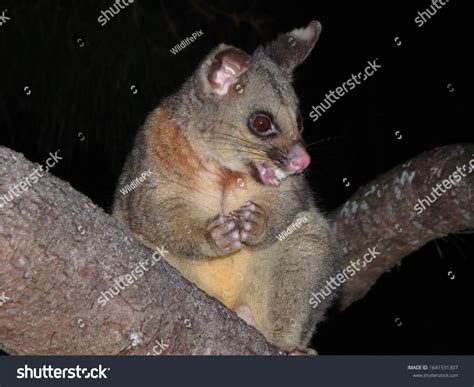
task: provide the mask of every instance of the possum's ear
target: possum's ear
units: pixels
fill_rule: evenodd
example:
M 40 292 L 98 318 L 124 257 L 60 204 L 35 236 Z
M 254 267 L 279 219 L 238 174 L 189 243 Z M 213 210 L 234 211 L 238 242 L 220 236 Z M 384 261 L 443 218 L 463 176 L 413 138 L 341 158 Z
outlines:
M 302 63 L 312 50 L 320 35 L 322 27 L 318 21 L 313 20 L 304 28 L 295 29 L 290 32 L 278 36 L 277 39 L 265 46 L 264 50 L 268 56 L 284 70 L 289 73 L 293 71 L 295 67 Z
M 237 48 L 225 45 L 220 45 L 217 49 L 213 50 L 203 65 L 203 69 L 205 77 L 211 92 L 221 96 L 227 94 L 230 87 L 238 81 L 240 76 L 246 72 L 249 66 L 250 57 L 247 53 Z

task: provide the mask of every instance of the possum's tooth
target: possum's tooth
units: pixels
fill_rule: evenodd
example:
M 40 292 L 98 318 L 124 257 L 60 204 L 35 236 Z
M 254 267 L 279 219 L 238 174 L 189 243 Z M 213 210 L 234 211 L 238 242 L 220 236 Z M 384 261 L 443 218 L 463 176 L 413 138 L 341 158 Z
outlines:
M 279 180 L 281 180 L 287 177 L 287 174 L 282 170 L 278 168 L 274 170 L 275 177 Z

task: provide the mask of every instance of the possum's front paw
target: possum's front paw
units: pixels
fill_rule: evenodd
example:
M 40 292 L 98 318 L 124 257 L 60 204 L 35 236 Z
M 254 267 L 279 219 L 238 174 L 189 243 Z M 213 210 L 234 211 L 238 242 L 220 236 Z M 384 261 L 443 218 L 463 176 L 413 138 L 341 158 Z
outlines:
M 240 230 L 240 240 L 246 244 L 253 245 L 259 242 L 262 238 L 266 229 L 267 223 L 267 215 L 262 207 L 250 201 L 232 213 L 235 217 Z
M 214 248 L 221 254 L 227 254 L 241 248 L 240 236 L 237 224 L 233 218 L 229 216 L 219 214 L 209 220 L 207 226 L 207 231 Z

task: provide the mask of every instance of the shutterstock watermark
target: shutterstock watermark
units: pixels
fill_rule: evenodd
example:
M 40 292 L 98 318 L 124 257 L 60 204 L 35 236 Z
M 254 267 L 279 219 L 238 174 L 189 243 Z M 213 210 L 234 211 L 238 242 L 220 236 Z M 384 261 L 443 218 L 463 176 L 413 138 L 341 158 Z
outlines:
M 147 351 L 147 356 L 154 355 L 160 356 L 163 352 L 167 351 L 170 346 L 169 345 L 169 344 L 164 343 L 163 339 L 160 339 L 160 341 L 156 340 L 155 341 L 154 343 L 156 344 L 152 349 L 152 353 L 148 352 Z
M 83 368 L 78 365 L 75 367 L 54 367 L 51 365 L 44 365 L 41 367 L 30 367 L 26 365 L 17 369 L 17 379 L 94 379 L 108 379 L 106 371 L 110 371 L 110 368 L 105 368 L 100 363 L 98 367 L 90 368 Z
M 436 14 L 438 10 L 439 10 L 449 2 L 449 0 L 432 0 L 432 5 L 429 7 L 424 10 L 426 11 L 419 11 L 417 15 L 414 20 L 418 27 L 421 27 Z
M 455 170 L 445 179 L 438 183 L 431 188 L 431 193 L 423 198 L 419 198 L 413 208 L 416 212 L 418 216 L 426 209 L 436 202 L 438 198 L 444 194 L 464 178 L 469 175 L 474 171 L 474 157 L 468 161 L 468 163 L 461 166 L 457 166 Z
M 114 280 L 114 285 L 109 288 L 108 290 L 102 291 L 100 296 L 98 299 L 98 303 L 103 307 L 115 296 L 119 294 L 121 290 L 123 290 L 129 286 L 135 283 L 135 281 L 144 276 L 147 271 L 163 258 L 165 254 L 169 252 L 162 245 L 161 249 L 157 247 L 156 249 L 157 251 L 153 253 L 151 257 L 139 262 L 139 263 L 130 273 L 120 276 Z
M 364 81 L 375 74 L 377 70 L 382 66 L 377 64 L 378 58 L 367 62 L 368 66 L 365 67 L 364 71 L 356 74 L 351 74 L 351 77 L 347 80 L 340 86 L 326 94 L 323 102 L 319 103 L 317 106 L 313 106 L 309 116 L 315 121 L 335 103 L 339 98 L 344 96 L 348 91 L 352 90 L 356 87 L 361 84 L 360 80 Z
M 154 346 L 152 348 L 152 352 L 147 352 L 146 356 L 151 356 L 155 355 L 157 356 L 161 355 L 165 352 L 170 349 L 170 345 L 164 342 L 164 339 L 155 339 L 154 343 L 153 341 Z M 136 347 L 142 345 L 143 345 L 143 334 L 139 332 L 132 332 L 130 335 L 130 346 L 132 347 Z
M 10 21 L 10 18 L 6 16 L 6 12 L 9 10 L 6 9 L 4 10 L 3 10 L 1 15 L 0 16 L 0 27 L 4 25 L 9 19 Z
M 10 297 L 6 296 L 4 290 L 0 296 L 0 306 L 2 306 L 10 300 Z
M 48 172 L 50 168 L 54 167 L 63 158 L 57 155 L 61 150 L 57 150 L 54 154 L 51 152 L 49 153 L 50 157 L 45 161 L 46 167 L 40 166 L 34 169 L 32 173 L 22 180 L 10 186 L 10 188 L 7 193 L 0 196 L 0 208 L 4 206 L 7 203 L 19 197 L 31 187 L 39 181 L 39 178 L 43 177 L 43 171 Z
M 106 11 L 102 10 L 101 12 L 101 16 L 99 16 L 97 20 L 101 26 L 105 26 L 110 19 L 114 17 L 116 15 L 123 9 L 127 6 L 135 2 L 133 1 L 135 0 L 116 0 L 113 6 L 110 6 Z
M 362 260 L 357 258 L 357 261 L 351 261 L 349 265 L 340 272 L 335 275 L 330 277 L 330 279 L 326 281 L 326 285 L 317 292 L 316 293 L 312 292 L 309 302 L 312 307 L 315 308 L 325 300 L 334 291 L 340 286 L 345 283 L 348 279 L 352 277 L 363 268 L 364 268 L 376 258 L 381 253 L 376 250 L 376 246 L 367 249 L 367 253 L 363 255 Z

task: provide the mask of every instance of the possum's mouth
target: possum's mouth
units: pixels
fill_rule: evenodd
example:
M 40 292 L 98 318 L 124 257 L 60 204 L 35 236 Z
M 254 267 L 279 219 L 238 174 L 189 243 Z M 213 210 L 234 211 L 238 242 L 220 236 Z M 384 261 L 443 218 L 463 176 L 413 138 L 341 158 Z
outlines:
M 285 152 L 281 151 L 277 151 L 279 159 L 269 156 L 267 161 L 261 161 L 251 160 L 250 164 L 255 178 L 261 181 L 262 184 L 269 186 L 279 186 L 288 176 L 300 173 L 306 169 L 310 163 L 310 157 L 303 144 L 298 142 L 290 146 Z
M 283 180 L 287 178 L 289 174 L 280 168 L 265 163 L 253 162 L 252 165 L 256 171 L 259 178 L 262 184 L 270 186 L 279 186 Z

